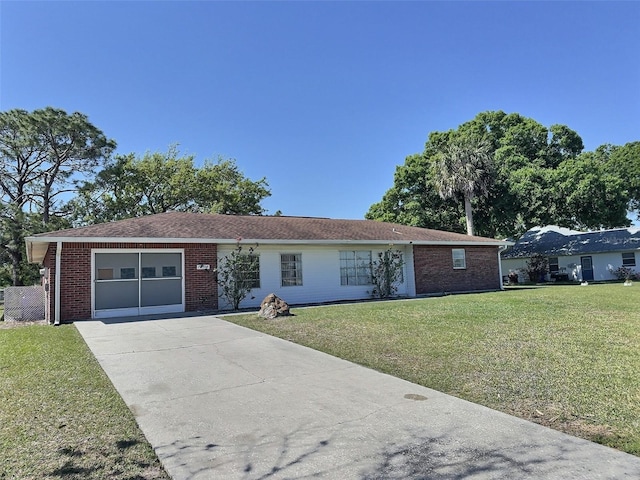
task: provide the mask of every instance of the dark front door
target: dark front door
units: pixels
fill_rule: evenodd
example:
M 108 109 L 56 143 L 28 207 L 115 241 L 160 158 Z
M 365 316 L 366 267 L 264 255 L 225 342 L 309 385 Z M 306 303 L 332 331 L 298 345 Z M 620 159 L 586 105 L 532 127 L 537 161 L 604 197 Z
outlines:
M 589 281 L 594 279 L 594 275 L 592 261 L 592 256 L 586 256 L 581 258 L 581 262 L 582 280 L 585 281 Z

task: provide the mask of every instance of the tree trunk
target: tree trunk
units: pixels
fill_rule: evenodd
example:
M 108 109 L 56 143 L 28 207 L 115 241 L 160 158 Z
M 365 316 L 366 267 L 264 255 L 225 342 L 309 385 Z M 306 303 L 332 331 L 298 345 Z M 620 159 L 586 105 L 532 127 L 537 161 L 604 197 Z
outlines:
M 465 207 L 465 211 L 467 230 L 467 234 L 471 236 L 474 235 L 473 218 L 471 202 L 471 198 L 466 195 L 464 199 Z

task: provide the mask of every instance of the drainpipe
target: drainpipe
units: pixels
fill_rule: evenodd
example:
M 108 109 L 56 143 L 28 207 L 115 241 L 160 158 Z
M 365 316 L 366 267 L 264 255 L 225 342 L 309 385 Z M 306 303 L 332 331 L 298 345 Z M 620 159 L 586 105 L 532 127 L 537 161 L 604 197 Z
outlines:
M 61 241 L 58 241 L 56 247 L 56 257 L 55 262 L 56 266 L 55 275 L 55 290 L 54 295 L 55 299 L 54 312 L 54 326 L 60 326 L 60 317 L 61 279 L 61 265 L 62 243 Z
M 501 253 L 506 250 L 509 247 L 504 245 L 498 247 L 498 262 L 499 270 L 500 286 L 500 290 L 504 290 L 503 277 L 503 275 L 501 263 Z

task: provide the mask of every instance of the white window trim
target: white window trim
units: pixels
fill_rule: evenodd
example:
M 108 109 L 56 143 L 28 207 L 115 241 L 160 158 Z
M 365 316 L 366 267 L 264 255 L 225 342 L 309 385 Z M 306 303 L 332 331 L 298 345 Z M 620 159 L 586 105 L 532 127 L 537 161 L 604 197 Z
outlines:
M 339 250 L 339 254 L 340 280 L 340 287 L 360 287 L 374 284 L 373 283 L 371 268 L 371 263 L 373 260 L 373 250 L 353 250 Z M 358 266 L 356 262 L 355 265 L 356 270 L 355 275 L 356 283 L 342 283 L 342 258 L 341 256 L 342 252 L 354 252 L 354 261 L 357 261 L 357 252 L 367 252 L 369 255 L 369 263 L 368 267 L 369 273 L 369 279 L 368 283 L 358 283 L 356 279 L 360 278 L 358 274 Z M 347 277 L 347 281 L 351 277 Z
M 458 270 L 462 270 L 466 269 L 466 250 L 463 248 L 453 248 L 452 251 L 452 255 L 453 269 Z M 456 265 L 456 261 L 458 261 L 460 260 L 462 261 L 462 265 Z M 462 255 L 460 257 L 460 253 L 461 251 Z
M 302 257 L 302 253 L 282 252 L 280 254 L 280 285 L 282 288 L 295 287 L 301 287 L 304 283 L 303 278 Z M 291 284 L 285 285 L 284 282 L 282 263 L 283 262 L 282 257 L 285 255 L 290 255 L 299 257 L 299 261 L 295 260 L 294 261 L 297 265 L 299 262 L 299 269 L 297 268 L 295 269 L 296 273 L 295 279 L 301 283 Z
M 622 252 L 621 255 L 622 261 L 622 265 L 625 267 L 635 267 L 636 263 L 635 252 Z M 631 255 L 633 256 L 632 263 L 631 262 L 625 263 L 625 259 L 624 256 L 626 255 Z M 631 258 L 628 259 L 631 260 Z

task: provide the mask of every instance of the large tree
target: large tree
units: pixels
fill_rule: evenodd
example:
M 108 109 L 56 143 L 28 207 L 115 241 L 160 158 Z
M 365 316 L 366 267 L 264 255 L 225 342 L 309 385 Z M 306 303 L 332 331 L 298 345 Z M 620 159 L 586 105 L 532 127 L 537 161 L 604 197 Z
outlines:
M 640 220 L 640 141 L 634 141 L 618 147 L 609 145 L 603 145 L 595 152 L 606 153 L 606 159 L 608 166 L 608 171 L 612 172 L 619 176 L 623 181 L 628 191 L 629 204 L 628 209 L 635 212 L 638 220 Z
M 490 185 L 482 194 L 469 199 L 473 210 L 474 230 L 476 234 L 494 237 L 517 237 L 533 226 L 551 224 L 577 228 L 608 228 L 627 225 L 628 221 L 621 213 L 620 205 L 629 204 L 631 208 L 639 204 L 634 202 L 640 195 L 633 194 L 634 178 L 640 178 L 640 167 L 632 160 L 640 157 L 633 143 L 623 147 L 610 147 L 605 158 L 595 163 L 589 156 L 592 152 L 582 153 L 584 143 L 576 132 L 564 125 L 553 125 L 548 128 L 533 120 L 515 113 L 510 114 L 500 111 L 488 111 L 461 125 L 455 130 L 430 133 L 423 152 L 408 157 L 404 164 L 397 167 L 392 188 L 366 214 L 367 218 L 405 223 L 418 226 L 464 232 L 465 216 L 464 210 L 452 200 L 436 199 L 442 185 L 437 176 L 442 170 L 442 151 L 456 153 L 455 143 L 461 138 L 484 138 L 488 144 L 492 159 Z M 486 169 L 482 168 L 476 174 L 484 173 Z
M 45 230 L 53 223 L 59 225 L 64 213 L 62 195 L 72 190 L 73 182 L 85 174 L 91 174 L 110 154 L 115 147 L 115 142 L 106 138 L 103 132 L 90 123 L 86 115 L 76 112 L 68 115 L 64 110 L 47 107 L 33 112 L 17 109 L 0 113 L 0 257 L 3 263 L 10 264 L 11 284 L 19 285 L 31 280 L 33 268 L 25 265 L 24 236 Z
M 180 156 L 178 149 L 173 145 L 165 152 L 147 153 L 140 157 L 133 154 L 116 156 L 97 176 L 95 180 L 86 182 L 80 187 L 78 196 L 73 200 L 74 223 L 78 225 L 98 223 L 170 211 L 187 211 L 232 214 L 262 214 L 264 210 L 259 203 L 270 194 L 265 178 L 253 181 L 245 177 L 237 166 L 234 160 L 219 158 L 214 162 L 206 161 L 202 167 L 196 166 L 194 156 Z

